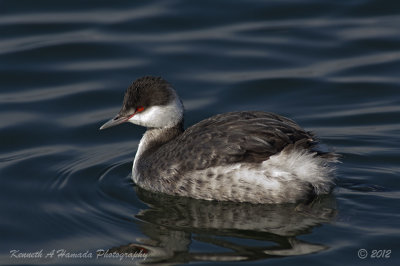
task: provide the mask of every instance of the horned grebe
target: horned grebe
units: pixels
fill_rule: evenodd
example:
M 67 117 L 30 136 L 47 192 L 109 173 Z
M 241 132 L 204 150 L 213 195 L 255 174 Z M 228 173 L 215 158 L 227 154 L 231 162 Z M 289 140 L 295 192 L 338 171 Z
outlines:
M 147 190 L 174 195 L 186 196 L 199 199 L 259 203 L 290 203 L 308 199 L 316 195 L 329 193 L 334 186 L 331 162 L 337 161 L 334 153 L 317 151 L 316 147 L 318 143 L 313 134 L 304 130 L 292 120 L 276 114 L 258 111 L 245 111 L 220 114 L 204 120 L 184 130 L 183 124 L 184 108 L 180 99 L 170 84 L 160 77 L 147 76 L 137 79 L 126 91 L 122 108 L 116 116 L 101 126 L 100 130 L 126 122 L 148 127 L 139 144 L 132 168 L 132 179 L 139 186 Z

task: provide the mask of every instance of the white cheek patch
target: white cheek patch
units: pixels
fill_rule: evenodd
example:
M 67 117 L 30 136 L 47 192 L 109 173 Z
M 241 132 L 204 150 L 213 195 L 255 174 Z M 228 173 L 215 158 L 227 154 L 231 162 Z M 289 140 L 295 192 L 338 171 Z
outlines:
M 161 107 L 155 106 L 153 106 L 144 111 L 140 113 L 137 113 L 128 120 L 130 122 L 139 125 L 149 127 L 155 127 L 154 125 L 159 123 L 160 121 L 160 116 L 162 113 L 160 109 L 161 109 Z
M 183 117 L 183 106 L 179 99 L 176 96 L 173 101 L 167 105 L 161 106 L 152 106 L 146 109 L 142 112 L 138 113 L 131 117 L 128 121 L 134 124 L 141 125 L 141 126 L 158 128 L 163 127 L 171 127 L 175 125 L 180 122 Z

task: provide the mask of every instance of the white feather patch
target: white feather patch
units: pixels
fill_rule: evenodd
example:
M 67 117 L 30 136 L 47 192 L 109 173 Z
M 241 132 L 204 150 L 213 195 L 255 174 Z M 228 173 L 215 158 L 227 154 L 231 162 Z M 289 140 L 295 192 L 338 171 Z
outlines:
M 243 200 L 258 203 L 273 202 L 277 203 L 288 202 L 293 202 L 308 195 L 300 194 L 292 195 L 293 199 L 288 195 L 294 189 L 306 193 L 309 189 L 310 184 L 313 187 L 316 194 L 321 194 L 328 193 L 332 185 L 332 180 L 331 169 L 323 158 L 318 157 L 306 150 L 292 150 L 288 152 L 284 151 L 257 165 L 252 164 L 240 163 L 232 165 L 214 167 L 203 170 L 191 172 L 188 176 L 191 180 L 199 179 L 206 183 L 205 187 L 209 188 L 208 195 L 201 191 L 196 191 L 192 186 L 191 196 L 204 199 L 233 200 Z M 214 176 L 223 176 L 223 178 L 205 178 L 210 172 Z
M 172 91 L 174 98 L 169 104 L 161 106 L 152 106 L 146 109 L 142 112 L 138 113 L 131 117 L 128 121 L 134 124 L 147 127 L 156 128 L 171 127 L 175 125 L 181 121 L 183 117 L 183 104 L 179 99 L 174 91 Z

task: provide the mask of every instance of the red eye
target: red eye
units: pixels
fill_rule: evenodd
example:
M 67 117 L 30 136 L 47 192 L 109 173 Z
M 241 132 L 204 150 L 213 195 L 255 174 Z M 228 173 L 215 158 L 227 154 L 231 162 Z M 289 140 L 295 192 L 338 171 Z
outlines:
M 136 108 L 136 112 L 140 112 L 144 111 L 144 107 L 142 106 L 140 106 Z

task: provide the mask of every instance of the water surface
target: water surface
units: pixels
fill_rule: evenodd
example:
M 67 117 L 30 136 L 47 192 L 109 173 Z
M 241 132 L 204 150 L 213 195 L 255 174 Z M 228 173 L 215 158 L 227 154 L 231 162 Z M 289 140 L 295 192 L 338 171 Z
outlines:
M 0 192 L 0 264 L 130 264 L 132 258 L 95 257 L 102 251 L 147 255 L 146 259 L 134 258 L 135 263 L 152 262 L 175 264 L 194 262 L 205 266 L 221 262 L 226 264 L 329 265 L 397 265 L 399 261 L 400 222 L 398 209 L 400 196 L 399 170 L 400 96 L 399 89 L 400 49 L 400 5 L 398 1 L 311 1 L 177 1 L 78 1 L 1 1 L 0 6 Z M 133 125 L 123 125 L 100 133 L 97 128 L 118 111 L 126 88 L 135 78 L 149 74 L 162 76 L 174 85 L 184 102 L 186 110 L 186 127 L 217 113 L 240 110 L 272 111 L 292 118 L 305 128 L 314 131 L 324 143 L 342 155 L 342 163 L 337 166 L 337 187 L 332 195 L 318 199 L 311 205 L 259 205 L 208 202 L 153 194 L 136 188 L 130 179 L 132 160 L 144 129 Z M 42 252 L 42 258 L 17 258 L 11 254 Z M 92 258 L 70 258 L 67 254 L 85 254 L 92 253 Z M 389 258 L 370 258 L 382 249 Z M 64 255 L 50 255 L 54 251 L 65 250 Z

